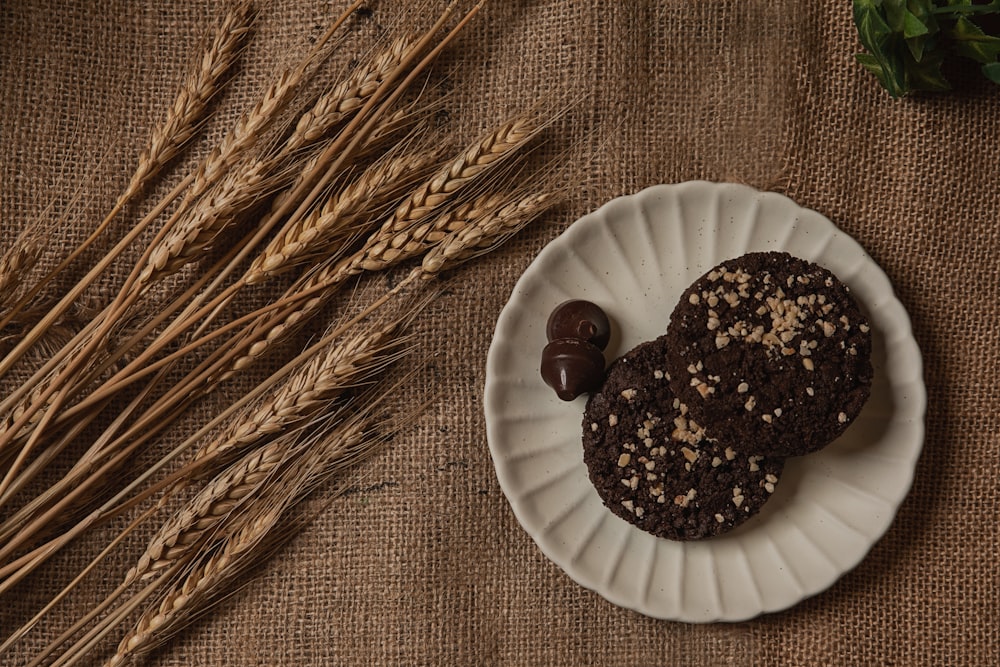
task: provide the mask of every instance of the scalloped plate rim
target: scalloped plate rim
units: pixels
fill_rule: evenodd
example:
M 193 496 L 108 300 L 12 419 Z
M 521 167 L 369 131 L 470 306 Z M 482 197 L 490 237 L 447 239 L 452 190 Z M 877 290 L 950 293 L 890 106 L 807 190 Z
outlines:
M 760 191 L 745 185 L 704 181 L 689 181 L 680 183 L 653 185 L 633 194 L 616 197 L 578 219 L 539 252 L 519 278 L 499 316 L 487 356 L 485 385 L 483 401 L 488 444 L 499 484 L 518 521 L 545 556 L 554 562 L 576 583 L 599 594 L 613 604 L 656 618 L 689 622 L 739 622 L 764 614 L 781 611 L 825 590 L 860 563 L 891 526 L 899 507 L 911 488 L 925 433 L 926 390 L 924 385 L 922 360 L 908 314 L 899 301 L 889 278 L 858 242 L 817 211 L 802 207 L 788 197 L 779 193 Z M 909 422 L 914 428 L 913 439 L 915 444 L 907 450 L 909 456 L 898 461 L 906 464 L 906 480 L 899 484 L 897 493 L 887 501 L 891 504 L 891 514 L 867 541 L 867 545 L 827 580 L 818 581 L 784 603 L 770 606 L 761 604 L 758 609 L 739 614 L 726 614 L 723 608 L 719 614 L 702 617 L 686 616 L 682 612 L 666 614 L 634 601 L 602 584 L 587 580 L 547 542 L 541 527 L 533 526 L 523 501 L 512 492 L 513 482 L 500 448 L 499 417 L 494 418 L 493 397 L 502 381 L 497 380 L 500 349 L 508 342 L 507 329 L 515 326 L 512 310 L 523 292 L 556 254 L 598 225 L 617 207 L 669 192 L 673 194 L 697 191 L 716 193 L 726 190 L 773 201 L 811 216 L 810 224 L 821 224 L 830 234 L 839 236 L 861 253 L 862 262 L 899 308 L 900 319 L 893 321 L 893 332 L 906 347 L 917 379 L 906 387 L 914 393 L 908 397 Z M 629 530 L 644 535 L 649 535 L 627 523 Z M 602 506 L 608 517 L 620 520 Z

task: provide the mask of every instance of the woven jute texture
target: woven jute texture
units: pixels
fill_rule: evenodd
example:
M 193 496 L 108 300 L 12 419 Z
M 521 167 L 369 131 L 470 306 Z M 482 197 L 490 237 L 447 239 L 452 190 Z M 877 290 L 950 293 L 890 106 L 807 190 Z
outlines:
M 970 74 L 957 72 L 955 92 L 894 102 L 852 60 L 858 48 L 849 2 L 635 0 L 494 0 L 443 57 L 435 74 L 447 86 L 446 111 L 457 135 L 468 139 L 516 111 L 540 103 L 565 112 L 553 126 L 553 150 L 575 164 L 568 202 L 500 250 L 452 274 L 418 323 L 426 364 L 403 396 L 427 407 L 350 480 L 352 487 L 231 597 L 149 658 L 156 665 L 993 665 L 1000 664 L 1000 521 L 1000 414 L 997 410 L 1000 228 L 1000 93 Z M 926 442 L 911 491 L 888 532 L 861 563 L 827 590 L 785 611 L 741 623 L 696 625 L 654 620 L 617 607 L 576 584 L 543 555 L 517 522 L 497 482 L 486 442 L 482 405 L 486 355 L 497 318 L 515 282 L 537 253 L 575 219 L 613 197 L 654 185 L 695 179 L 739 182 L 778 192 L 822 213 L 859 241 L 888 274 L 909 314 L 924 358 L 928 401 Z M 152 125 L 161 117 L 220 10 L 215 3 L 9 0 L 0 4 L 0 250 L 9 247 L 22 227 L 69 216 L 48 228 L 43 265 L 52 267 L 110 209 L 125 184 Z M 218 139 L 283 64 L 300 57 L 347 0 L 274 0 L 263 3 L 252 39 L 231 83 L 215 101 L 215 114 L 187 153 L 111 231 L 119 233 Z M 0 663 L 21 665 L 113 587 L 144 545 L 129 541 Z M 31 579 L 0 602 L 0 636 L 26 620 L 124 523 L 102 528 L 68 548 L 42 576 Z M 340 69 L 363 54 L 366 33 L 426 24 L 444 3 L 380 0 L 372 16 L 325 66 Z M 196 407 L 192 423 L 209 417 L 268 370 L 263 367 Z M 95 300 L 124 277 L 113 271 L 95 292 Z M 110 641 L 94 652 L 94 665 L 107 657 Z M 107 243 L 83 257 L 92 263 Z

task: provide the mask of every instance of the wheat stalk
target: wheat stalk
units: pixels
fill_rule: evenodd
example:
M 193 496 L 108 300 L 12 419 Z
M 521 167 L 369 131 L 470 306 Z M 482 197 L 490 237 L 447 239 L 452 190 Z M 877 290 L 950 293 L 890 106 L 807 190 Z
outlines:
M 301 116 L 292 135 L 287 139 L 283 150 L 287 155 L 319 140 L 353 113 L 361 109 L 382 84 L 402 63 L 413 48 L 414 40 L 409 36 L 403 36 L 394 40 L 391 44 L 327 93 L 319 97 L 311 109 Z
M 249 32 L 254 15 L 253 2 L 242 1 L 230 9 L 216 30 L 214 37 L 198 63 L 198 67 L 190 73 L 180 88 L 162 123 L 155 128 L 146 147 L 140 155 L 139 164 L 121 198 L 127 200 L 139 191 L 162 167 L 176 156 L 180 150 L 194 135 L 210 101 L 218 92 L 222 79 L 236 61 L 244 38 Z
M 399 354 L 389 354 L 403 344 L 403 339 L 393 337 L 400 325 L 400 320 L 370 331 L 363 331 L 342 341 L 337 340 L 286 380 L 274 394 L 261 404 L 245 411 L 238 417 L 218 436 L 207 441 L 194 455 L 194 462 L 227 455 L 294 427 L 308 420 L 346 390 L 363 382 L 399 358 Z
M 272 276 L 290 270 L 311 256 L 329 254 L 337 240 L 342 239 L 344 230 L 354 221 L 374 212 L 380 204 L 412 183 L 412 179 L 419 176 L 433 160 L 433 152 L 419 152 L 381 160 L 303 219 L 294 221 L 285 226 L 251 265 L 243 280 L 248 284 L 259 283 Z
M 0 329 L 6 324 L 101 236 L 120 211 L 165 164 L 175 157 L 193 136 L 211 98 L 218 92 L 223 77 L 234 65 L 253 18 L 252 2 L 246 1 L 233 6 L 219 25 L 210 44 L 180 89 L 163 122 L 154 129 L 147 147 L 140 156 L 139 162 L 129 184 L 112 209 L 84 242 L 30 288 L 0 321 Z M 56 319 L 62 315 L 83 292 L 165 207 L 183 188 L 179 186 L 106 255 L 24 338 L 24 343 L 7 355 L 0 367 L 0 375 L 6 373 L 12 365 Z
M 423 278 L 432 278 L 469 260 L 492 250 L 559 201 L 559 194 L 554 192 L 533 194 L 522 197 L 504 206 L 493 213 L 482 218 L 474 224 L 452 233 L 427 253 L 419 269 Z
M 106 664 L 111 666 L 120 665 L 126 658 L 159 645 L 182 628 L 194 615 L 219 598 L 223 588 L 247 570 L 249 566 L 261 560 L 281 542 L 293 533 L 281 528 L 289 509 L 302 500 L 321 482 L 370 453 L 379 444 L 391 436 L 391 430 L 383 429 L 375 430 L 374 406 L 369 406 L 364 412 L 347 418 L 338 417 L 329 433 L 311 437 L 312 444 L 292 448 L 302 456 L 300 460 L 290 463 L 288 473 L 276 479 L 239 513 L 228 515 L 231 525 L 222 533 L 217 546 L 211 551 L 204 550 L 185 578 L 165 593 L 160 602 L 146 611 L 131 630 L 122 639 L 115 654 Z
M 129 570 L 125 577 L 126 585 L 142 578 L 146 578 L 188 557 L 205 538 L 246 498 L 258 490 L 289 457 L 289 448 L 286 440 L 278 440 L 260 449 L 249 453 L 244 458 L 233 464 L 213 480 L 184 507 L 170 519 L 162 525 L 134 566 Z
M 29 230 L 20 235 L 15 242 L 0 258 L 0 313 L 13 302 L 17 291 L 25 276 L 36 265 L 44 246 L 38 236 Z
M 190 403 L 192 395 L 189 390 L 203 386 L 210 388 L 214 383 L 204 382 L 205 372 L 199 367 L 187 380 L 159 400 L 127 431 L 101 450 L 109 452 L 110 459 L 99 466 L 98 471 L 104 471 L 121 461 L 141 443 L 168 423 L 167 411 L 182 408 Z M 316 193 L 342 164 L 344 159 L 361 144 L 376 125 L 383 112 L 391 106 L 412 82 L 473 17 L 481 7 L 481 2 L 467 12 L 454 28 L 432 48 L 423 57 L 384 100 L 375 96 L 365 104 L 367 109 L 381 102 L 380 108 L 364 121 L 354 137 L 348 143 L 340 157 L 327 167 L 326 173 L 313 188 L 312 192 L 299 205 L 297 216 L 314 198 Z M 78 495 L 98 478 L 99 472 L 95 472 L 76 486 L 66 500 L 60 501 L 34 522 L 31 526 L 41 526 L 57 509 L 66 505 L 69 497 Z M 417 43 L 414 54 L 424 51 L 450 16 L 454 8 L 448 7 L 441 15 L 435 24 Z M 55 413 L 55 409 L 50 409 L 33 433 L 32 437 L 22 450 L 21 460 L 34 445 L 47 423 Z M 52 406 L 57 406 L 66 399 L 70 388 L 62 388 Z M 324 149 L 324 153 L 332 156 L 338 145 L 336 143 Z M 23 543 L 33 533 L 21 532 L 17 543 Z M 114 430 L 107 430 L 101 440 L 113 439 Z M 396 83 L 395 76 L 382 84 L 382 89 Z M 11 469 L 2 485 L 7 486 L 13 473 Z M 126 294 L 130 286 L 127 282 L 121 293 Z M 93 350 L 84 350 L 84 356 Z M 8 544 L 7 549 L 13 548 L 13 544 Z M 127 440 L 134 441 L 125 446 Z

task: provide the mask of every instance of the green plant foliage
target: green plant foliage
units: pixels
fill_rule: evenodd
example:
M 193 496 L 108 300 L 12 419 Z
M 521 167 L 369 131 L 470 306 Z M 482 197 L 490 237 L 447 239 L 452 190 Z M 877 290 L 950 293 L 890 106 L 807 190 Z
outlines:
M 853 16 L 860 40 L 867 52 L 856 54 L 857 61 L 875 76 L 892 97 L 901 97 L 915 91 L 943 91 L 951 88 L 942 71 L 943 63 L 958 56 L 980 63 L 983 76 L 1000 85 L 1000 37 L 987 34 L 975 19 L 988 15 L 1000 15 L 1000 0 L 976 3 L 971 0 L 853 0 Z

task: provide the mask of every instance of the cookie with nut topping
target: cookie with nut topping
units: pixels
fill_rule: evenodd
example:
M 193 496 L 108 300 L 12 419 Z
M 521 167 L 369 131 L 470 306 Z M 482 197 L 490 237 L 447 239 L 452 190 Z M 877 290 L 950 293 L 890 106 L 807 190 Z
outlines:
M 822 448 L 840 436 L 860 412 L 869 396 L 872 378 L 870 325 L 847 288 L 831 271 L 783 252 L 759 252 L 726 261 L 707 272 L 685 291 L 672 314 L 667 333 L 671 341 L 666 363 L 674 392 L 720 444 L 770 456 L 804 455 Z
M 704 429 L 689 416 L 688 409 L 672 393 L 665 365 L 668 344 L 666 335 L 642 344 L 614 362 L 601 389 L 588 399 L 583 422 L 584 458 L 590 478 L 606 506 L 617 515 L 651 534 L 674 540 L 697 540 L 722 534 L 752 517 L 773 493 L 783 466 L 783 458 L 750 455 L 707 438 Z

